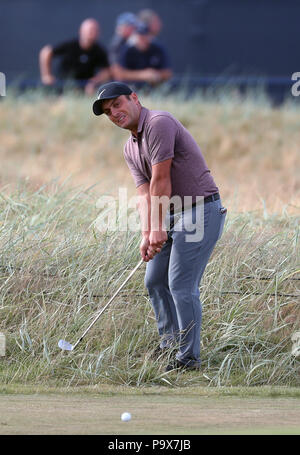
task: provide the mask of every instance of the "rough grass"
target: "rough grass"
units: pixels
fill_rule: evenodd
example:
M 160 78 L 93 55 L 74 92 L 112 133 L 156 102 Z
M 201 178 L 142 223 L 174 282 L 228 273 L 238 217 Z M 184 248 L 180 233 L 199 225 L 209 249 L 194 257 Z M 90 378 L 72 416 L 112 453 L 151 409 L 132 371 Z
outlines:
M 98 232 L 93 223 L 99 214 L 95 197 L 89 190 L 72 190 L 53 185 L 33 192 L 22 186 L 8 197 L 2 194 L 1 205 L 1 321 L 0 330 L 7 334 L 7 357 L 0 361 L 2 383 L 33 383 L 69 386 L 103 383 L 134 386 L 153 385 L 181 386 L 204 385 L 233 386 L 273 385 L 299 386 L 299 358 L 292 355 L 292 335 L 299 327 L 299 219 L 295 216 L 273 216 L 267 219 L 249 214 L 229 214 L 224 234 L 219 242 L 209 263 L 201 286 L 203 307 L 202 356 L 203 368 L 201 373 L 164 373 L 165 359 L 151 360 L 150 355 L 157 342 L 156 326 L 152 310 L 143 285 L 143 269 L 139 270 L 73 353 L 63 353 L 57 346 L 58 339 L 62 338 L 74 343 L 95 316 L 96 312 L 116 290 L 139 259 L 138 254 L 139 233 L 121 232 Z
M 273 110 L 263 97 L 241 99 L 233 93 L 210 99 L 199 96 L 185 102 L 180 98 L 144 97 L 142 101 L 147 106 L 171 111 L 187 126 L 201 146 L 222 194 L 223 201 L 229 210 L 224 233 L 211 258 L 201 285 L 201 297 L 203 304 L 202 357 L 203 367 L 201 373 L 164 372 L 165 359 L 151 360 L 150 354 L 157 342 L 155 319 L 143 283 L 144 270 L 140 269 L 73 353 L 64 353 L 56 346 L 60 337 L 74 343 L 138 261 L 139 233 L 120 231 L 100 233 L 94 223 L 100 211 L 96 203 L 102 193 L 117 194 L 118 188 L 124 186 L 133 194 L 134 188 L 120 151 L 129 134 L 114 128 L 106 119 L 91 117 L 91 100 L 80 96 L 46 97 L 34 92 L 16 98 L 10 94 L 0 105 L 0 176 L 2 184 L 0 196 L 0 330 L 7 335 L 7 356 L 0 361 L 1 383 L 7 386 L 14 384 L 71 387 L 98 385 L 187 387 L 212 386 L 232 387 L 236 386 L 299 387 L 299 358 L 292 354 L 292 335 L 300 328 L 299 291 L 300 266 L 299 255 L 299 109 L 289 104 Z

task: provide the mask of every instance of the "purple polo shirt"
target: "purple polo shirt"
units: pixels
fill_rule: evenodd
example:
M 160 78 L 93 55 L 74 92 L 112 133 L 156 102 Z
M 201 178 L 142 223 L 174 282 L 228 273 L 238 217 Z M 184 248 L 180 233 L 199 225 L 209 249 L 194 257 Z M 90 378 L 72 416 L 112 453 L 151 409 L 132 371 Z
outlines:
M 219 191 L 213 179 L 198 145 L 184 126 L 168 112 L 149 110 L 142 106 L 138 127 L 138 139 L 131 135 L 124 147 L 124 156 L 137 187 L 145 183 L 150 182 L 152 174 L 152 165 L 162 162 L 172 157 L 171 172 L 172 196 L 178 195 L 182 198 L 185 196 L 192 196 L 194 202 L 196 196 L 202 196 L 206 197 Z

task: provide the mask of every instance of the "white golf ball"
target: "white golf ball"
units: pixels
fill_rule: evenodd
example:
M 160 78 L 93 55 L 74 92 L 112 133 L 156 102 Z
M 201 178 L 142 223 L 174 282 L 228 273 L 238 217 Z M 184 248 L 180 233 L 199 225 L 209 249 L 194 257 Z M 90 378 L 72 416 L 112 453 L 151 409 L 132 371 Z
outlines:
M 122 421 L 126 422 L 131 420 L 131 414 L 128 412 L 124 412 L 123 414 L 122 412 L 121 419 Z

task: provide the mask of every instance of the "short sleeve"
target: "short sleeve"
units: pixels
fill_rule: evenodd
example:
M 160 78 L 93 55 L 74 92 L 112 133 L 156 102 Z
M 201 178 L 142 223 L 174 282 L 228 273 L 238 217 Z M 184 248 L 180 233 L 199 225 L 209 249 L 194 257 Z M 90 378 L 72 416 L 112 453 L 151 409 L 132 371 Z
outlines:
M 147 143 L 151 161 L 151 165 L 154 165 L 166 160 L 174 157 L 174 150 L 177 132 L 177 125 L 173 119 L 165 115 L 159 115 L 154 118 L 150 121 L 146 131 L 147 137 Z
M 63 55 L 70 52 L 70 49 L 73 44 L 73 42 L 66 42 L 59 44 L 54 47 L 53 48 L 53 55 L 57 56 L 59 55 Z

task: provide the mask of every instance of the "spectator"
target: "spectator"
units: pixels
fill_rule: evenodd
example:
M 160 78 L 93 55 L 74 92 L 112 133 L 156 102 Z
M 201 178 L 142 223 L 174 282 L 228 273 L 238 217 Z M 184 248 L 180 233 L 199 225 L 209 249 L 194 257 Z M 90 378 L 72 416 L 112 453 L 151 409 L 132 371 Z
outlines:
M 152 10 L 150 9 L 144 9 L 139 12 L 137 16 L 140 21 L 144 23 L 148 26 L 150 30 L 150 34 L 155 38 L 158 36 L 162 28 L 162 22 L 158 14 Z
M 133 33 L 138 25 L 138 21 L 136 17 L 133 13 L 129 12 L 124 12 L 119 15 L 116 22 L 116 26 L 115 33 L 112 39 L 109 50 L 109 55 L 110 65 L 112 66 L 118 62 L 121 51 L 128 39 Z
M 94 19 L 90 18 L 83 21 L 80 26 L 78 38 L 60 44 L 54 47 L 47 45 L 41 49 L 39 57 L 41 79 L 44 85 L 54 85 L 57 78 L 53 75 L 51 66 L 53 57 L 60 57 L 58 76 L 64 80 L 72 80 L 83 83 L 86 94 L 92 94 L 98 85 L 110 79 L 110 72 L 108 58 L 106 50 L 97 42 L 100 34 L 100 28 L 99 23 Z
M 118 65 L 115 65 L 113 72 L 114 79 L 118 80 L 136 82 L 145 82 L 153 86 L 157 85 L 164 81 L 168 80 L 172 76 L 172 72 L 170 68 L 169 60 L 164 48 L 158 43 L 153 41 L 149 28 L 146 24 L 140 23 L 137 27 L 132 39 L 123 46 L 119 60 Z

